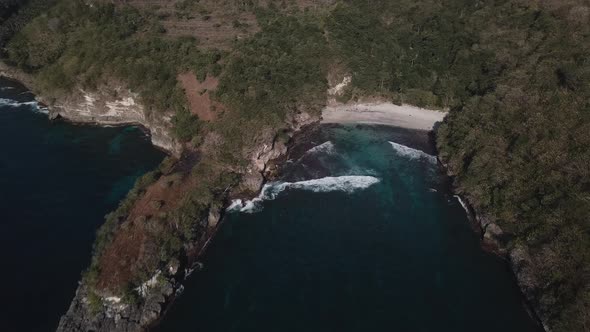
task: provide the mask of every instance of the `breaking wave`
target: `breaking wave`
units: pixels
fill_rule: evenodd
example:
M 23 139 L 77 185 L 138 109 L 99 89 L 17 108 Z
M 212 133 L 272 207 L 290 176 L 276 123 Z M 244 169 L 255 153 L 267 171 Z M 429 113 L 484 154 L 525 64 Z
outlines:
M 434 156 L 426 153 L 420 150 L 415 149 L 396 143 L 390 141 L 390 143 L 397 154 L 404 157 L 411 159 L 423 159 L 428 161 L 428 162 L 436 164 L 438 159 Z
M 10 99 L 0 98 L 0 107 L 9 107 L 13 108 L 17 107 L 26 106 L 30 107 L 32 110 L 43 113 L 48 113 L 48 109 L 47 108 L 42 106 L 36 101 L 21 102 L 14 100 Z
M 372 176 L 339 176 L 337 177 L 326 177 L 317 179 L 294 182 L 274 182 L 265 184 L 258 197 L 248 201 L 234 200 L 228 208 L 228 211 L 236 211 L 248 213 L 252 213 L 260 211 L 262 202 L 266 200 L 274 200 L 282 192 L 287 189 L 306 190 L 319 193 L 332 192 L 336 191 L 348 193 L 352 193 L 358 190 L 364 190 L 377 183 L 381 180 Z
M 310 149 L 305 153 L 308 154 L 319 154 L 317 153 L 326 154 L 334 154 L 335 152 L 335 148 L 334 144 L 330 141 L 327 141 Z

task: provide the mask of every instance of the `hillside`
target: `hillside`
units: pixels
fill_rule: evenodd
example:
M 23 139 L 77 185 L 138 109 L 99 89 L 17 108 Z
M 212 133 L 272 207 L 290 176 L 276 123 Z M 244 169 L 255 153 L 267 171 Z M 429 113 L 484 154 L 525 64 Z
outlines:
M 106 297 L 122 297 L 130 306 L 141 306 L 143 299 L 135 290 L 161 270 L 167 280 L 178 280 L 178 266 L 186 267 L 214 231 L 226 198 L 258 191 L 272 158 L 279 156 L 291 133 L 301 125 L 317 120 L 326 102 L 326 90 L 350 75 L 352 82 L 338 99 L 350 102 L 369 98 L 451 110 L 437 134 L 438 154 L 456 180 L 457 191 L 467 197 L 485 224 L 487 240 L 492 240 L 509 259 L 523 291 L 546 328 L 552 331 L 590 331 L 590 235 L 587 228 L 590 211 L 590 67 L 590 4 L 583 0 L 555 1 L 382 0 L 212 1 L 207 0 L 157 1 L 30 1 L 27 5 L 2 16 L 3 61 L 35 77 L 34 90 L 51 104 L 83 91 L 106 90 L 116 82 L 137 93 L 149 116 L 159 118 L 172 114 L 170 132 L 183 148 L 181 159 L 171 157 L 157 170 L 143 178 L 117 211 L 110 214 L 98 235 L 93 260 L 84 280 L 93 310 L 102 311 Z

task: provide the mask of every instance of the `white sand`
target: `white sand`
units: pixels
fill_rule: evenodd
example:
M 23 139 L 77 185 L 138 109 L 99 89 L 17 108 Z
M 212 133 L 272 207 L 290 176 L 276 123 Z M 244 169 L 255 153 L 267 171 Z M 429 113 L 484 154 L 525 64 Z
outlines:
M 376 124 L 393 126 L 411 129 L 426 130 L 432 130 L 435 124 L 442 121 L 446 115 L 446 112 L 430 110 L 408 105 L 397 105 L 390 103 L 380 103 L 378 104 L 348 104 L 326 107 L 322 112 L 322 119 L 321 123 L 337 123 L 346 124 L 350 123 L 367 124 Z

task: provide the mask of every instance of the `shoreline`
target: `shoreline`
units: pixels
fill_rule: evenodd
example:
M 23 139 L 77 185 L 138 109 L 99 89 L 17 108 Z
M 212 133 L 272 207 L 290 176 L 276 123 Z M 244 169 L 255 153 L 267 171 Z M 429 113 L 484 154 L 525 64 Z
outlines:
M 6 75 L 0 70 L 0 79 L 10 82 L 21 87 L 33 96 L 33 102 L 37 103 L 39 109 L 37 111 L 47 117 L 51 121 L 62 121 L 75 126 L 88 126 L 112 128 L 133 126 L 139 128 L 148 138 L 152 146 L 163 152 L 168 156 L 177 154 L 177 151 L 171 150 L 169 146 L 162 144 L 154 140 L 152 130 L 143 122 L 131 120 L 123 120 L 119 121 L 115 120 L 98 120 L 94 118 L 86 120 L 85 119 L 69 117 L 62 114 L 38 98 L 38 96 L 29 86 L 15 78 Z
M 432 134 L 436 132 L 437 124 L 443 121 L 448 112 L 429 110 L 409 105 L 398 105 L 385 102 L 383 103 L 365 103 L 343 104 L 326 106 L 322 112 L 322 118 L 314 123 L 321 125 L 328 124 L 340 125 L 345 124 L 378 125 L 396 127 L 405 129 L 426 131 Z M 533 319 L 539 322 L 540 326 L 546 330 L 542 320 L 538 316 L 519 283 L 519 275 L 512 262 L 510 252 L 500 244 L 496 238 L 497 234 L 488 235 L 487 228 L 494 223 L 487 222 L 473 207 L 469 199 L 460 193 L 454 183 L 454 176 L 449 171 L 444 162 L 439 157 L 437 152 L 437 159 L 446 174 L 450 178 L 452 186 L 452 192 L 460 197 L 467 205 L 466 212 L 469 218 L 473 220 L 480 230 L 481 246 L 506 261 L 514 276 L 524 301 Z M 117 126 L 125 126 L 130 125 L 137 126 L 149 136 L 153 146 L 164 151 L 168 154 L 175 154 L 162 146 L 154 144 L 152 132 L 149 127 L 143 123 L 135 121 L 106 121 L 102 122 L 93 118 L 87 121 L 70 118 L 56 111 L 52 111 L 52 107 L 46 107 L 49 109 L 48 118 L 53 121 L 58 118 L 74 125 Z M 228 203 L 221 206 L 219 222 L 210 234 L 206 234 L 205 243 L 197 251 L 192 261 L 197 263 L 206 250 L 208 246 L 223 223 L 224 216 Z M 179 294 L 175 291 L 164 306 L 164 310 L 155 322 L 146 326 L 147 328 L 157 326 Z M 21 85 L 36 96 L 34 92 L 23 82 L 13 76 L 7 76 L 0 65 L 0 77 Z M 188 275 L 178 282 L 181 287 Z M 34 98 L 42 105 L 46 105 L 36 97 Z M 301 128 L 304 132 L 307 128 Z
M 60 119 L 75 125 L 110 126 L 126 126 L 131 125 L 140 127 L 148 135 L 152 145 L 168 154 L 179 158 L 183 149 L 182 144 L 176 140 L 171 133 L 171 114 L 162 114 L 161 119 L 157 119 L 147 113 L 143 105 L 137 99 L 137 95 L 121 86 L 114 87 L 114 91 L 118 91 L 119 97 L 113 97 L 109 92 L 108 87 L 98 88 L 96 92 L 89 92 L 82 90 L 77 91 L 58 101 L 49 102 L 35 89 L 34 80 L 31 75 L 16 68 L 11 67 L 0 61 L 0 78 L 22 87 L 33 95 L 33 99 L 46 110 L 46 114 L 50 120 Z
M 320 123 L 325 124 L 367 124 L 393 126 L 408 129 L 431 131 L 437 127 L 437 123 L 442 122 L 448 113 L 442 111 L 430 110 L 406 104 L 398 105 L 386 102 L 380 103 L 352 103 L 332 105 L 328 105 L 322 112 L 322 119 Z
M 455 195 L 463 207 L 473 229 L 480 239 L 480 245 L 483 250 L 502 259 L 510 270 L 525 307 L 531 318 L 538 323 L 540 330 L 549 331 L 544 321 L 539 315 L 532 301 L 525 290 L 526 286 L 521 283 L 521 279 L 525 279 L 521 270 L 518 266 L 521 262 L 511 249 L 507 248 L 501 239 L 504 233 L 498 225 L 475 208 L 471 201 L 457 186 L 454 175 L 440 157 L 436 148 L 436 130 L 449 112 L 430 110 L 406 104 L 398 105 L 388 102 L 360 102 L 343 104 L 329 103 L 322 112 L 321 125 L 333 124 L 338 125 L 354 124 L 361 125 L 379 125 L 414 130 L 426 131 L 433 140 L 436 158 L 440 168 L 449 179 L 450 192 Z
M 539 314 L 520 282 L 521 273 L 515 263 L 510 250 L 505 245 L 501 243 L 501 238 L 504 234 L 497 224 L 489 220 L 482 212 L 477 210 L 469 197 L 465 196 L 457 186 L 455 176 L 440 157 L 437 152 L 436 156 L 439 166 L 448 178 L 451 192 L 460 202 L 464 209 L 474 232 L 480 237 L 480 246 L 484 251 L 497 257 L 503 261 L 511 272 L 513 279 L 522 299 L 525 308 L 529 315 L 538 325 L 541 331 L 550 331 Z M 487 229 L 492 227 L 492 231 Z

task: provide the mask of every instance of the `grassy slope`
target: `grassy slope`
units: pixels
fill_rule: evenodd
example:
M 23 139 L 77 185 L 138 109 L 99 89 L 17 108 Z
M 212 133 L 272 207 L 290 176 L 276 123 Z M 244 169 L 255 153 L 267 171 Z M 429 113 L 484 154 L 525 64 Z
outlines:
M 541 286 L 535 298 L 554 331 L 582 331 L 590 324 L 586 315 L 590 301 L 590 246 L 587 217 L 590 213 L 590 104 L 590 65 L 586 59 L 590 53 L 589 9 L 582 0 L 546 1 L 542 6 L 533 1 L 403 0 L 344 0 L 326 10 L 286 15 L 279 8 L 258 10 L 253 7 L 239 8 L 256 15 L 259 32 L 232 45 L 229 51 L 201 50 L 192 39 L 171 38 L 163 34 L 158 17 L 125 7 L 99 6 L 89 11 L 78 1 L 63 1 L 48 14 L 37 18 L 12 39 L 8 48 L 11 61 L 35 73 L 50 93 L 65 93 L 74 85 L 95 85 L 114 76 L 138 90 L 153 109 L 176 109 L 178 135 L 197 144 L 211 131 L 225 138 L 210 162 L 199 164 L 191 174 L 212 179 L 199 184 L 174 215 L 163 218 L 184 225 L 181 232 L 167 228 L 153 235 L 167 250 L 161 263 L 182 251 L 182 242 L 199 235 L 194 223 L 219 197 L 219 188 L 235 181 L 234 175 L 223 170 L 240 164 L 240 148 L 255 141 L 255 133 L 267 127 L 279 131 L 288 111 L 299 108 L 316 108 L 323 100 L 328 69 L 336 67 L 353 75 L 353 84 L 345 97 L 374 95 L 423 106 L 452 108 L 452 112 L 438 134 L 439 155 L 447 161 L 461 189 L 479 209 L 499 223 L 511 235 L 507 246 L 524 245 L 530 248 Z M 203 124 L 185 112 L 185 102 L 175 79 L 177 72 L 187 69 L 221 75 L 217 98 L 230 108 L 217 123 Z M 112 235 L 125 216 L 125 205 L 107 225 L 102 233 Z M 110 244 L 108 235 L 96 248 Z

